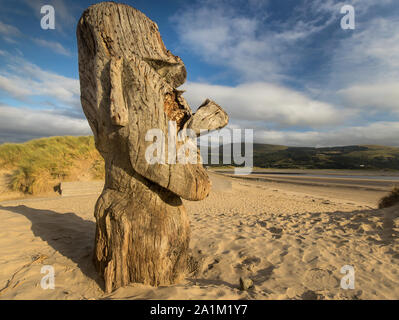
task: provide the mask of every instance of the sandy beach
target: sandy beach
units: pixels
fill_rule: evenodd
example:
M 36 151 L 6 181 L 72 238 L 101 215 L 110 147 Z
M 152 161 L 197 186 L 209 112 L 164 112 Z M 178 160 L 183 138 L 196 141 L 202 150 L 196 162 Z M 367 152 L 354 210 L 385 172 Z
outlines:
M 109 294 L 103 293 L 103 283 L 94 270 L 91 259 L 94 242 L 95 222 L 93 215 L 94 205 L 99 195 L 96 186 L 92 194 L 6 201 L 0 202 L 0 299 L 399 299 L 399 207 L 377 210 L 377 201 L 387 192 L 358 189 L 309 186 L 263 181 L 252 181 L 211 174 L 213 189 L 209 197 L 203 201 L 195 202 L 184 201 L 191 221 L 191 247 L 193 255 L 200 263 L 196 274 L 189 274 L 184 281 L 177 285 L 155 288 L 139 284 L 132 284 Z M 346 265 L 354 266 L 355 274 L 355 289 L 341 289 L 341 268 Z M 40 282 L 43 276 L 40 269 L 45 265 L 52 265 L 55 271 L 55 289 L 41 289 Z M 239 290 L 239 278 L 252 279 L 253 287 L 246 291 Z

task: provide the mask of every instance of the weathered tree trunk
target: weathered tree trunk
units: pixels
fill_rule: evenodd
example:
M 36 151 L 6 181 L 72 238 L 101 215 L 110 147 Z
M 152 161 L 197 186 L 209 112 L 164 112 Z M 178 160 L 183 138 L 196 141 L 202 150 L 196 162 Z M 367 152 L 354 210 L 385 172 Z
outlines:
M 201 163 L 181 163 L 161 162 L 153 163 L 147 160 L 146 151 L 153 141 L 146 141 L 146 135 L 150 129 L 158 129 L 167 137 L 173 134 L 176 141 L 177 133 L 191 128 L 198 136 L 202 128 L 212 130 L 224 127 L 228 121 L 227 114 L 214 102 L 206 100 L 194 116 L 188 104 L 176 88 L 185 82 L 186 72 L 183 62 L 166 49 L 159 34 L 157 25 L 136 9 L 128 6 L 109 2 L 103 2 L 90 7 L 84 12 L 78 24 L 77 33 L 82 107 L 94 134 L 97 148 L 105 160 L 106 176 L 104 189 L 95 207 L 95 215 L 97 224 L 95 242 L 94 262 L 105 281 L 105 290 L 109 292 L 131 282 L 138 282 L 156 286 L 176 283 L 186 273 L 190 232 L 188 219 L 180 197 L 190 200 L 201 200 L 208 195 L 210 188 L 209 179 Z M 170 120 L 176 122 L 177 132 L 172 132 L 169 125 Z M 172 147 L 166 138 L 165 151 Z M 177 148 L 185 142 L 179 141 Z M 197 160 L 201 159 L 197 150 Z
M 183 276 L 186 266 L 190 232 L 188 218 L 180 197 L 161 187 L 146 180 L 133 171 L 129 163 L 118 160 L 118 154 L 110 156 L 114 159 L 107 159 L 106 176 L 106 186 L 96 205 L 95 214 L 97 222 L 94 261 L 100 273 L 104 275 L 105 287 L 108 291 L 126 285 L 131 282 L 138 282 L 155 286 L 174 283 Z

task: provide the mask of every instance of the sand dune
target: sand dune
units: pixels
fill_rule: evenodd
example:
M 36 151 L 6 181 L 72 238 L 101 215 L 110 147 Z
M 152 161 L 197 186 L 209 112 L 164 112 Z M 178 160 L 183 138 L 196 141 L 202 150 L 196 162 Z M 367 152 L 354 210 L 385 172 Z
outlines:
M 102 282 L 96 274 L 91 262 L 95 225 L 93 215 L 93 208 L 98 195 L 72 196 L 54 198 L 8 201 L 0 203 L 0 299 L 243 299 L 399 299 L 399 207 L 381 210 L 375 210 L 376 203 L 369 196 L 357 194 L 352 202 L 341 196 L 340 190 L 331 188 L 327 191 L 318 192 L 315 188 L 259 182 L 244 181 L 212 175 L 214 188 L 210 196 L 202 202 L 185 202 L 192 224 L 192 238 L 191 245 L 193 254 L 201 263 L 197 275 L 188 275 L 185 281 L 179 285 L 157 288 L 136 284 L 121 288 L 111 294 L 103 294 Z M 339 286 L 343 274 L 339 273 L 343 265 L 352 265 L 355 271 L 355 289 L 344 290 Z M 40 285 L 42 265 L 52 265 L 55 271 L 55 289 L 43 290 Z M 247 291 L 239 291 L 239 277 L 251 279 L 255 286 Z

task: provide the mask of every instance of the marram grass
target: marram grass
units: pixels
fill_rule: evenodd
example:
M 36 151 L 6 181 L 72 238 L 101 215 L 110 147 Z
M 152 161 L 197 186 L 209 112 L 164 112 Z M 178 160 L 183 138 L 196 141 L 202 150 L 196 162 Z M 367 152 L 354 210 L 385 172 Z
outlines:
M 21 144 L 8 143 L 0 145 L 0 169 L 10 171 L 12 170 L 9 188 L 14 191 L 20 191 L 29 194 L 36 194 L 49 191 L 58 183 L 64 181 L 77 179 L 83 175 L 88 179 L 103 179 L 104 175 L 104 163 L 102 158 L 96 149 L 94 143 L 94 138 L 90 136 L 75 137 L 71 136 L 63 136 L 59 137 L 44 138 L 32 140 Z
M 399 187 L 397 186 L 392 189 L 392 191 L 387 195 L 380 199 L 379 204 L 379 209 L 391 207 L 397 204 L 399 204 Z

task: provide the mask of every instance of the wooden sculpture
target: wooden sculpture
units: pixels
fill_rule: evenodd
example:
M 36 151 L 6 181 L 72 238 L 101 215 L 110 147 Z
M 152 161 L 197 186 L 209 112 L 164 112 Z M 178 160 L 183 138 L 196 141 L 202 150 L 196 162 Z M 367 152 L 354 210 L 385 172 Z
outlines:
M 96 268 L 104 277 L 106 293 L 132 282 L 137 282 L 155 286 L 173 284 L 184 276 L 187 266 L 190 232 L 189 221 L 181 199 L 200 200 L 206 198 L 210 190 L 210 181 L 201 163 L 158 162 L 150 163 L 146 157 L 146 150 L 153 142 L 145 139 L 148 130 L 155 128 L 161 130 L 165 135 L 174 134 L 177 148 L 183 144 L 176 136 L 183 130 L 192 129 L 198 136 L 201 129 L 215 130 L 224 127 L 228 121 L 228 115 L 215 103 L 207 99 L 194 115 L 178 88 L 186 79 L 186 70 L 183 61 L 165 48 L 156 24 L 138 10 L 126 5 L 109 2 L 103 2 L 90 7 L 82 14 L 77 27 L 81 97 L 82 106 L 94 135 L 97 148 L 105 160 L 106 177 L 104 189 L 95 206 L 96 227 L 94 261 Z M 175 124 L 176 132 L 170 130 L 170 120 Z M 171 150 L 165 138 L 165 148 Z

